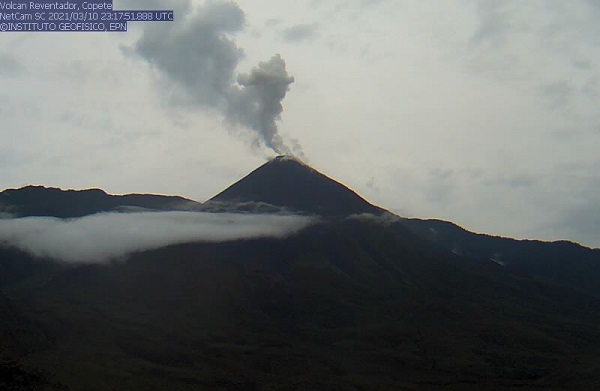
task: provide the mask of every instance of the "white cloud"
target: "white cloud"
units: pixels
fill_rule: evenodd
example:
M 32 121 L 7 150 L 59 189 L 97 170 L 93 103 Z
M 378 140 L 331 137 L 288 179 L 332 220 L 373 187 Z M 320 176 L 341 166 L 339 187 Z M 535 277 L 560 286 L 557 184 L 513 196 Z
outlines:
M 317 23 L 313 23 L 311 24 L 297 24 L 287 28 L 283 30 L 282 35 L 285 40 L 290 42 L 294 42 L 309 41 L 313 39 L 318 36 L 319 24 Z
M 39 257 L 46 257 L 70 263 L 91 263 L 102 262 L 121 257 L 134 252 L 154 249 L 170 245 L 192 242 L 217 242 L 265 237 L 283 238 L 298 231 L 315 221 L 312 217 L 288 215 L 182 212 L 142 212 L 140 213 L 103 213 L 75 219 L 62 219 L 43 217 L 33 217 L 14 219 L 0 219 L 0 244 L 13 246 Z

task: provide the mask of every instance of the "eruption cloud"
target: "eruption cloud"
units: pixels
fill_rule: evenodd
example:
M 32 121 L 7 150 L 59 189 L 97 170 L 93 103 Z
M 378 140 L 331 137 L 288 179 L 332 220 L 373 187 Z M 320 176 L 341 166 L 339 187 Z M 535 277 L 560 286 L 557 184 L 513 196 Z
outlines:
M 230 36 L 243 30 L 245 25 L 245 14 L 235 2 L 209 1 L 195 10 L 191 7 L 181 7 L 185 14 L 177 17 L 177 22 L 155 26 L 147 24 L 141 37 L 131 48 L 124 48 L 128 52 L 132 52 L 143 59 L 157 71 L 159 76 L 180 99 L 172 99 L 173 104 L 184 107 L 191 105 L 216 110 L 229 124 L 241 126 L 252 131 L 257 142 L 279 154 L 291 154 L 303 158 L 302 149 L 295 140 L 290 147 L 279 134 L 277 123 L 283 110 L 282 102 L 295 79 L 287 73 L 285 61 L 277 54 L 267 61 L 261 62 L 247 74 L 236 75 L 237 64 L 245 55 Z
M 241 88 L 234 90 L 230 103 L 228 117 L 254 130 L 262 135 L 263 141 L 267 147 L 278 153 L 290 155 L 295 153 L 285 143 L 279 134 L 276 122 L 283 110 L 282 102 L 289 88 L 290 84 L 294 82 L 294 78 L 287 73 L 284 60 L 279 55 L 275 55 L 268 62 L 262 62 L 248 74 L 239 74 L 237 81 Z

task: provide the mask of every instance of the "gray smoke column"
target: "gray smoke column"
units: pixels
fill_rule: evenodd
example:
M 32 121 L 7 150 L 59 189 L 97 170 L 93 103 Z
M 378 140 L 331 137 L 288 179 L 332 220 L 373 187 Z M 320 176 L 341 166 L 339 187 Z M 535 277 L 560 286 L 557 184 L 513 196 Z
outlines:
M 244 30 L 245 24 L 245 14 L 234 2 L 208 1 L 200 7 L 181 7 L 183 14 L 176 14 L 176 21 L 172 23 L 146 24 L 141 37 L 133 46 L 123 49 L 142 58 L 156 70 L 166 94 L 172 96 L 171 103 L 180 107 L 197 106 L 216 110 L 231 124 L 244 126 L 255 134 L 257 142 L 279 154 L 293 154 L 303 158 L 301 148 L 296 145 L 291 149 L 279 134 L 277 123 L 283 110 L 282 102 L 294 78 L 287 73 L 285 61 L 278 54 L 259 64 L 247 74 L 236 75 L 236 68 L 244 54 L 232 38 L 234 34 Z
M 277 54 L 266 62 L 262 62 L 248 74 L 240 74 L 237 79 L 240 88 L 233 91 L 229 104 L 227 117 L 258 132 L 262 137 L 266 146 L 280 154 L 291 154 L 298 153 L 302 155 L 301 151 L 292 151 L 279 136 L 276 122 L 283 110 L 282 102 L 289 88 L 290 84 L 294 82 L 294 78 L 287 73 L 284 60 Z

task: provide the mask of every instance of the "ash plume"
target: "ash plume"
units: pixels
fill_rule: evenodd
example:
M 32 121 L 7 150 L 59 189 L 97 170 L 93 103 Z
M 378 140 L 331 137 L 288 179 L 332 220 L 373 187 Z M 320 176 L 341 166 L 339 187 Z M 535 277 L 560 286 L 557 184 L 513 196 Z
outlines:
M 279 134 L 276 122 L 283 110 L 282 102 L 289 88 L 290 84 L 294 82 L 294 78 L 287 73 L 284 60 L 277 54 L 268 61 L 262 62 L 248 74 L 240 74 L 237 79 L 239 88 L 234 89 L 229 103 L 227 117 L 234 120 L 240 124 L 250 128 L 262 135 L 262 139 L 266 146 L 279 154 L 296 154 L 285 143 Z M 296 152 L 302 157 L 301 150 Z
M 236 67 L 245 54 L 232 38 L 234 34 L 243 31 L 245 24 L 245 14 L 236 3 L 221 1 L 208 1 L 196 9 L 192 7 L 182 7 L 182 15 L 177 15 L 176 22 L 145 27 L 141 37 L 131 48 L 124 48 L 128 52 L 132 52 L 143 59 L 155 69 L 172 96 L 171 103 L 179 107 L 200 107 L 215 110 L 230 124 L 242 126 L 253 133 L 255 142 L 280 154 L 292 154 L 302 158 L 303 154 L 300 145 L 293 140 L 291 148 L 279 134 L 277 123 L 283 110 L 282 102 L 295 79 L 287 73 L 285 61 L 277 54 L 267 61 L 260 63 L 248 73 L 236 75 Z

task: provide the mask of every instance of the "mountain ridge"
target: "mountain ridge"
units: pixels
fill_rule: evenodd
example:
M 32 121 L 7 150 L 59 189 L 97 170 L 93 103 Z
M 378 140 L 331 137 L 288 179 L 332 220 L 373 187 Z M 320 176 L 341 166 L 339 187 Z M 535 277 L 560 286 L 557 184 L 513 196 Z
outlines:
M 101 264 L 51 264 L 26 253 L 0 245 L 0 285 L 11 305 L 3 307 L 0 294 L 0 331 L 5 325 L 7 341 L 19 346 L 10 318 L 13 304 L 30 324 L 37 325 L 53 342 L 49 348 L 23 357 L 27 363 L 51 372 L 73 391 L 116 389 L 159 391 L 167 389 L 194 390 L 332 390 L 465 389 L 505 390 L 534 388 L 588 390 L 600 387 L 600 298 L 554 276 L 536 277 L 537 270 L 517 271 L 489 261 L 489 245 L 467 235 L 460 252 L 447 247 L 460 232 L 450 225 L 450 240 L 432 241 L 430 226 L 399 218 L 387 219 L 383 209 L 373 205 L 345 186 L 294 159 L 280 158 L 269 161 L 214 197 L 214 202 L 275 205 L 281 209 L 324 216 L 318 222 L 285 238 L 238 239 L 216 243 L 194 242 L 165 246 Z M 60 213 L 67 215 L 116 207 L 112 204 L 94 204 L 94 199 L 107 200 L 102 191 L 67 193 L 81 200 L 44 202 L 43 196 L 54 192 L 35 192 L 39 209 L 61 206 Z M 597 277 L 586 268 L 576 271 L 592 279 Z M 169 208 L 168 199 L 159 199 L 158 207 Z M 542 255 L 555 248 L 541 243 Z M 575 257 L 566 261 L 575 265 L 582 263 Z
M 290 156 L 282 155 L 271 160 L 254 170 L 210 199 L 208 202 L 262 202 L 276 206 L 288 208 L 293 211 L 313 213 L 324 215 L 342 215 L 366 213 L 379 214 L 386 210 L 370 203 L 350 188 L 318 171 L 312 167 Z
M 199 208 L 201 204 L 197 202 L 178 196 L 172 196 L 149 194 L 136 194 L 112 195 L 101 189 L 97 188 L 77 190 L 35 185 L 29 185 L 16 189 L 6 189 L 0 193 L 0 212 L 16 217 L 39 216 L 48 216 L 62 218 L 73 218 L 101 212 L 114 211 L 124 207 L 132 207 L 161 210 L 185 210 Z
M 411 231 L 443 250 L 455 253 L 468 258 L 481 261 L 493 261 L 508 269 L 544 280 L 551 281 L 596 295 L 600 297 L 600 287 L 597 282 L 600 277 L 600 249 L 586 247 L 576 242 L 564 240 L 548 241 L 525 239 L 516 239 L 472 232 L 454 223 L 435 219 L 403 219 L 403 224 Z

